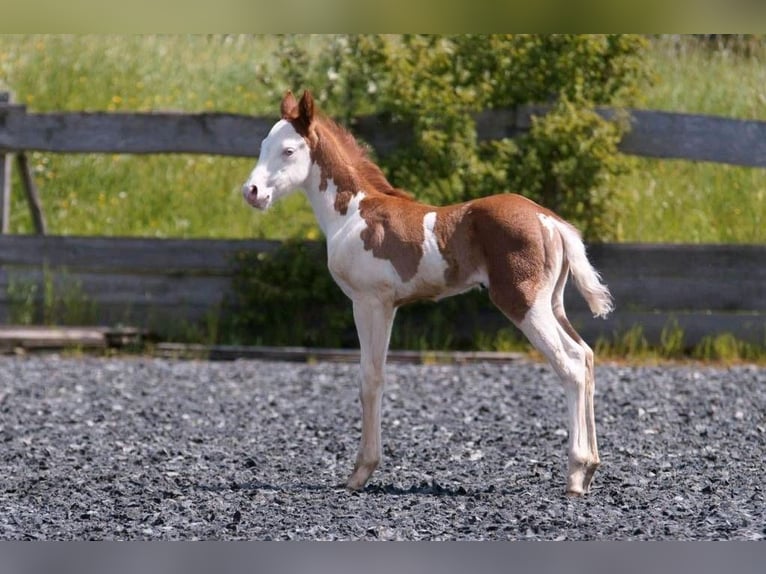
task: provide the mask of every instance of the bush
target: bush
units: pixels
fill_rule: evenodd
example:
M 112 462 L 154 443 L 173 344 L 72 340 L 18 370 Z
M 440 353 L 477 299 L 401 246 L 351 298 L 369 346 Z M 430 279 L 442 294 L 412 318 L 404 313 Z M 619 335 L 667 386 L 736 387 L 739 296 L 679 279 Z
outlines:
M 331 278 L 326 265 L 326 251 L 323 244 L 292 240 L 284 243 L 273 253 L 242 253 L 238 256 L 236 273 L 233 280 L 233 300 L 226 302 L 231 323 L 225 330 L 228 341 L 247 344 L 340 347 L 356 345 L 351 304 Z
M 611 194 L 608 187 L 612 177 L 628 169 L 628 160 L 617 152 L 617 144 L 627 124 L 618 120 L 608 121 L 593 112 L 594 105 L 625 105 L 636 99 L 638 86 L 645 74 L 642 64 L 643 38 L 635 35 L 557 35 L 359 36 L 335 36 L 311 58 L 308 54 L 309 46 L 304 38 L 288 36 L 282 39 L 282 71 L 293 89 L 311 88 L 327 113 L 347 122 L 355 116 L 377 111 L 413 128 L 414 145 L 380 160 L 393 184 L 410 190 L 422 200 L 439 204 L 455 202 L 505 191 L 521 192 L 581 226 L 587 239 L 604 241 L 614 238 L 609 215 Z M 517 139 L 478 143 L 473 115 L 483 109 L 510 108 L 529 103 L 551 103 L 554 109 L 549 114 L 535 118 L 531 131 Z

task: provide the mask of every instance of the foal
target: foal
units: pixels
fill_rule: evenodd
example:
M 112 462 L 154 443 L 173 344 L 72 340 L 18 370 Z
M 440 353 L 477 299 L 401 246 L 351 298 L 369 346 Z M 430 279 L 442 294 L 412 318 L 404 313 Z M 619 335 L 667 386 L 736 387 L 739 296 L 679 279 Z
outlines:
M 349 133 L 330 120 L 315 114 L 313 97 L 307 90 L 299 101 L 288 91 L 281 102 L 281 120 L 276 123 L 262 143 L 259 161 L 241 190 L 247 203 L 264 211 L 275 201 L 298 188 L 305 191 L 327 241 L 328 265 L 332 277 L 352 302 L 361 353 L 362 437 L 354 468 L 347 482 L 348 489 L 361 490 L 381 460 L 381 405 L 386 357 L 395 312 L 400 305 L 420 299 L 438 299 L 486 285 L 492 301 L 549 361 L 564 384 L 569 410 L 567 493 L 574 495 L 586 494 L 599 463 L 593 405 L 594 381 L 594 354 L 568 321 L 563 306 L 563 292 L 569 273 L 595 316 L 604 316 L 612 310 L 611 295 L 586 257 L 584 245 L 577 230 L 552 212 L 521 196 L 510 194 L 494 195 L 442 208 L 419 203 L 404 191 L 394 188 Z

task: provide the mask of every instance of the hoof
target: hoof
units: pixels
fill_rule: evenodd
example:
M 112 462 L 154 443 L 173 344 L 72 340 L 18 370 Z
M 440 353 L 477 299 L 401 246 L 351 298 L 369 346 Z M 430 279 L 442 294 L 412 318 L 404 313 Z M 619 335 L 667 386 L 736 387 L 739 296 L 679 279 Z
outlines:
M 351 475 L 346 482 L 346 488 L 352 491 L 359 491 L 363 490 L 369 478 L 374 470 L 375 466 L 370 467 L 368 466 L 360 466 L 355 468 Z
M 345 484 L 346 489 L 353 492 L 359 492 L 363 490 L 366 482 L 361 482 L 357 480 L 353 480 L 351 477 Z
M 589 493 L 591 484 L 595 473 L 600 465 L 600 461 L 596 461 L 571 465 L 569 475 L 567 481 L 567 496 L 576 497 L 584 496 Z

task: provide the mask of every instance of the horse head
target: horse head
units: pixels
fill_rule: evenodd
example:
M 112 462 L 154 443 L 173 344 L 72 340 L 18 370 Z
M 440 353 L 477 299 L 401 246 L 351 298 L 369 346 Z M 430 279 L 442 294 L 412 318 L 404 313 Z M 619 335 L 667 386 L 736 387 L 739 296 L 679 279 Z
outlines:
M 283 97 L 281 105 L 281 119 L 275 123 L 261 145 L 259 160 L 242 188 L 243 197 L 251 206 L 263 210 L 267 209 L 273 202 L 302 187 L 309 177 L 312 160 L 309 142 L 311 136 L 314 117 L 314 100 L 308 89 L 298 102 L 290 90 Z

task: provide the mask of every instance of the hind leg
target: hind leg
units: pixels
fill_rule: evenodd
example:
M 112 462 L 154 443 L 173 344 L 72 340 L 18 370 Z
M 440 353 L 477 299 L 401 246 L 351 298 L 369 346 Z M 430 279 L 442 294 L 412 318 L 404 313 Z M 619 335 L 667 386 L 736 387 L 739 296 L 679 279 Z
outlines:
M 585 377 L 584 390 L 586 430 L 590 454 L 590 459 L 587 465 L 583 481 L 583 492 L 588 491 L 594 475 L 600 464 L 600 458 L 598 452 L 594 407 L 595 376 L 594 369 L 594 354 L 591 348 L 580 336 L 569 321 L 566 315 L 563 302 L 564 289 L 568 275 L 568 266 L 564 263 L 559 279 L 556 284 L 552 298 L 552 310 L 563 332 L 562 337 L 569 338 L 568 345 L 579 344 L 583 351 L 585 360 Z
M 572 495 L 581 495 L 587 492 L 594 473 L 599 464 L 595 435 L 592 413 L 592 352 L 586 347 L 563 315 L 563 309 L 558 313 L 562 320 L 557 315 L 563 282 L 558 280 L 556 285 L 539 291 L 532 302 L 523 312 L 519 313 L 519 302 L 523 293 L 510 282 L 490 282 L 490 296 L 497 307 L 516 324 L 534 346 L 546 357 L 564 385 L 568 407 L 568 455 L 567 492 Z
M 583 492 L 588 492 L 594 475 L 600 464 L 600 458 L 598 452 L 597 438 L 595 424 L 594 401 L 595 382 L 594 369 L 594 355 L 592 350 L 579 336 L 577 341 L 583 349 L 585 357 L 586 375 L 584 388 L 586 429 L 590 455 L 586 465 L 585 473 L 583 479 Z
M 599 464 L 593 419 L 588 411 L 592 412 L 592 354 L 570 336 L 553 313 L 550 304 L 541 301 L 533 306 L 518 325 L 530 341 L 548 360 L 564 385 L 568 408 L 568 456 L 567 493 L 573 495 L 582 495 L 588 491 L 593 475 Z

